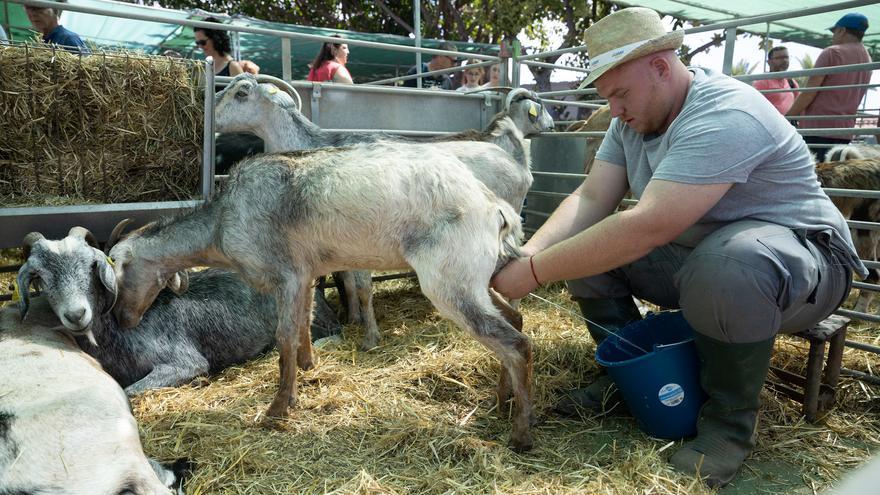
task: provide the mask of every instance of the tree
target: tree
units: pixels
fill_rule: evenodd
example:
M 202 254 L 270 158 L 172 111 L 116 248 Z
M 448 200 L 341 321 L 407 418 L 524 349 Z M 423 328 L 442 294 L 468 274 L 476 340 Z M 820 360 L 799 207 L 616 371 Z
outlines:
M 421 35 L 426 38 L 496 44 L 506 41 L 511 44 L 521 32 L 531 40 L 538 40 L 531 52 L 556 50 L 581 45 L 584 32 L 595 22 L 618 8 L 605 0 L 421 0 Z M 164 7 L 182 9 L 202 9 L 206 11 L 245 15 L 271 21 L 365 32 L 405 35 L 411 34 L 414 10 L 412 1 L 392 2 L 385 0 L 354 1 L 344 0 L 157 0 Z M 529 66 L 538 91 L 549 91 L 552 68 Z M 697 53 L 718 45 L 723 41 L 719 34 L 710 42 L 694 49 L 684 45 L 679 53 L 686 62 Z M 569 63 L 576 67 L 587 67 L 587 53 L 581 52 L 574 55 Z M 540 61 L 555 64 L 561 55 L 555 55 Z M 681 28 L 685 21 L 675 20 L 675 26 Z
M 741 59 L 731 67 L 731 76 L 745 75 L 753 73 L 758 64 L 759 63 L 754 63 L 750 64 L 748 60 L 744 59 Z
M 812 58 L 809 54 L 804 54 L 804 57 L 797 59 L 801 66 L 801 69 L 806 70 L 814 68 L 814 62 Z M 805 87 L 810 76 L 801 76 L 793 79 L 797 82 L 799 87 Z

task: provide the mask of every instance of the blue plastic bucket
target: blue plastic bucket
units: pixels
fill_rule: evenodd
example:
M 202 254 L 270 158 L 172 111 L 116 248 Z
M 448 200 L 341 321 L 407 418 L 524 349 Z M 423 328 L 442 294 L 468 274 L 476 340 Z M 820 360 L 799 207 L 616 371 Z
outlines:
M 638 421 L 642 430 L 652 437 L 675 440 L 696 434 L 696 422 L 700 408 L 706 398 L 699 382 L 699 361 L 693 339 L 694 331 L 686 321 L 680 311 L 668 311 L 649 315 L 644 319 L 626 326 L 618 332 L 618 336 L 609 335 L 596 350 L 596 361 L 605 367 L 617 385 L 629 408 Z

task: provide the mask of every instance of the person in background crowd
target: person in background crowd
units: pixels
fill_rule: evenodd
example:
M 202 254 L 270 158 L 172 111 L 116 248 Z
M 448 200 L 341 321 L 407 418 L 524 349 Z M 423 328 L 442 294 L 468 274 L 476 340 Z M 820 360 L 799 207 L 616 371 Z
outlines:
M 789 67 L 789 56 L 787 48 L 783 46 L 778 46 L 772 48 L 768 53 L 768 67 L 770 72 L 780 72 L 787 71 Z M 785 115 L 793 104 L 797 93 L 793 91 L 789 92 L 762 93 L 764 97 L 768 99 L 781 114 Z M 763 79 L 754 81 L 753 88 L 760 90 L 793 89 L 799 88 L 797 82 L 790 78 L 777 78 L 775 79 Z
M 207 56 L 213 57 L 214 63 L 214 71 L 216 76 L 228 76 L 233 77 L 243 72 L 241 65 L 234 60 L 231 54 L 231 43 L 230 38 L 226 31 L 196 27 L 194 29 L 195 43 L 203 52 Z M 220 23 L 219 20 L 213 17 L 209 17 L 202 20 L 205 22 Z
M 353 84 L 351 75 L 345 66 L 347 62 L 349 54 L 349 46 L 345 43 L 324 42 L 313 62 L 309 65 L 310 69 L 307 78 L 308 81 L 317 82 L 324 82 L 328 81 L 332 82 Z M 333 35 L 334 38 L 342 38 L 337 35 Z
M 460 92 L 465 92 L 481 88 L 485 71 L 482 67 L 467 67 L 464 71 L 464 83 L 456 90 Z M 480 61 L 475 59 L 467 60 L 466 66 L 479 63 Z
M 867 91 L 866 87 L 856 88 L 803 92 L 797 97 L 787 114 L 792 116 L 833 115 L 841 115 L 841 119 L 827 120 L 818 120 L 804 119 L 799 120 L 799 129 L 826 128 L 853 128 L 855 124 L 855 117 L 842 117 L 848 115 L 855 115 Z M 861 41 L 869 26 L 867 17 L 857 12 L 852 12 L 842 16 L 829 30 L 833 32 L 832 45 L 822 51 L 816 61 L 814 68 L 870 63 L 871 58 Z M 811 76 L 806 83 L 806 88 L 845 85 L 866 84 L 870 82 L 871 70 L 864 70 Z M 804 140 L 809 144 L 822 144 L 831 145 L 848 143 L 852 139 L 851 135 L 804 136 Z M 829 147 L 818 147 L 813 149 L 818 161 L 823 162 Z
M 500 80 L 501 76 L 501 64 L 495 64 L 489 67 L 488 74 L 488 81 L 481 87 L 485 88 L 496 87 L 500 86 L 501 82 Z
M 79 35 L 63 27 L 59 22 L 62 10 L 58 9 L 36 7 L 25 5 L 25 11 L 29 20 L 35 29 L 41 33 L 43 42 L 60 46 L 71 52 L 77 52 L 86 54 L 91 53 L 82 40 Z M 61 3 L 66 3 L 66 0 L 60 0 Z
M 658 13 L 648 8 L 625 8 L 600 19 L 584 32 L 592 70 L 583 84 L 593 83 L 600 97 L 607 99 L 613 118 L 587 179 L 567 197 L 522 248 L 522 257 L 512 260 L 492 278 L 492 285 L 505 297 L 518 300 L 544 283 L 566 280 L 587 322 L 587 331 L 598 342 L 640 317 L 633 295 L 664 308 L 678 308 L 694 332 L 694 342 L 700 362 L 700 383 L 708 398 L 698 414 L 696 438 L 680 445 L 668 460 L 676 470 L 703 478 L 713 488 L 729 483 L 755 447 L 761 394 L 777 334 L 808 330 L 839 307 L 849 293 L 852 270 L 866 277 L 868 272 L 857 256 L 846 221 L 819 185 L 809 151 L 794 127 L 751 87 L 722 73 L 682 64 L 677 54 L 684 37 L 682 30 L 667 32 Z M 585 389 L 570 392 L 556 407 L 561 412 L 587 409 L 588 416 L 610 404 L 615 388 L 607 374 Z M 633 208 L 616 211 L 627 191 L 639 200 Z
M 452 90 L 453 88 L 453 82 L 447 73 L 419 78 L 410 79 L 404 81 L 403 85 L 409 87 L 417 87 L 417 80 L 422 79 L 422 88 Z M 453 67 L 457 61 L 457 57 L 446 55 L 434 55 L 430 61 L 422 64 L 421 73 L 425 72 L 448 69 Z M 448 51 L 457 51 L 457 47 L 452 43 L 448 42 L 443 42 L 438 49 Z M 413 66 L 405 75 L 413 75 L 417 73 L 417 67 Z

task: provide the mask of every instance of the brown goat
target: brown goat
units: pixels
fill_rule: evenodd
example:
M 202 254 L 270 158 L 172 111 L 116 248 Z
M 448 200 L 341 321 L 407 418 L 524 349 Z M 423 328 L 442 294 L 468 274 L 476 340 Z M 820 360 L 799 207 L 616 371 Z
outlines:
M 823 187 L 830 188 L 865 190 L 880 190 L 880 157 L 867 159 L 820 163 L 816 165 L 817 176 Z M 832 200 L 847 220 L 871 222 L 880 222 L 880 199 L 833 196 Z M 877 250 L 880 239 L 880 231 L 874 230 L 851 229 L 853 240 L 860 258 L 877 262 Z M 866 313 L 874 295 L 873 291 L 861 290 L 854 310 Z M 876 269 L 871 268 L 865 282 L 876 284 L 880 278 L 880 272 Z

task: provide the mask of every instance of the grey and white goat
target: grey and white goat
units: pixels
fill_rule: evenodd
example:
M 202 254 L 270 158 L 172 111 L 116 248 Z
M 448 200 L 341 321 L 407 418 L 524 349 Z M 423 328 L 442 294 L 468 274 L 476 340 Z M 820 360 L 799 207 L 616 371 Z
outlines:
M 346 148 L 263 155 L 243 161 L 233 169 L 222 191 L 202 208 L 178 218 L 148 225 L 128 235 L 111 249 L 120 293 L 113 311 L 123 327 L 135 326 L 164 285 L 177 272 L 191 266 L 206 265 L 232 268 L 254 287 L 275 296 L 278 312 L 277 343 L 280 353 L 280 384 L 267 416 L 284 418 L 297 401 L 296 385 L 297 367 L 310 368 L 313 362 L 308 332 L 312 301 L 312 284 L 316 277 L 336 271 L 412 268 L 418 276 L 422 290 L 436 308 L 496 354 L 502 364 L 498 394 L 502 400 L 512 391 L 517 405 L 510 442 L 517 451 L 531 448 L 531 342 L 494 305 L 504 305 L 488 287 L 496 267 L 519 254 L 520 220 L 513 208 L 490 192 L 453 153 L 431 144 L 383 143 Z M 493 144 L 458 143 L 472 153 L 510 162 L 511 158 Z
M 880 158 L 880 146 L 876 145 L 860 144 L 846 144 L 834 146 L 828 151 L 825 158 L 826 162 L 840 162 L 850 160 L 875 159 Z
M 309 121 L 297 108 L 292 98 L 272 84 L 260 84 L 250 73 L 238 76 L 222 91 L 215 96 L 215 124 L 217 132 L 249 132 L 261 137 L 266 143 L 266 149 L 273 152 L 302 150 L 386 141 L 408 142 L 429 141 L 456 155 L 489 189 L 519 212 L 533 180 L 530 170 L 530 153 L 526 137 L 554 129 L 553 120 L 536 94 L 521 88 L 511 91 L 504 102 L 506 110 L 496 115 L 484 131 L 467 131 L 442 137 L 414 138 L 379 132 L 345 132 L 324 130 Z M 348 311 L 350 322 L 364 323 L 365 331 L 362 349 L 369 349 L 378 345 L 379 333 L 372 304 L 371 280 L 368 273 L 342 273 L 343 287 L 354 288 L 355 297 L 348 297 Z M 458 142 L 472 141 L 496 144 L 513 158 L 513 162 L 488 159 L 483 153 L 473 153 L 471 149 L 459 147 Z
M 181 294 L 176 295 L 169 290 L 163 291 L 135 329 L 126 331 L 120 329 L 110 310 L 116 299 L 117 289 L 115 274 L 105 254 L 99 250 L 93 234 L 81 227 L 74 227 L 63 240 L 48 240 L 38 233 L 30 233 L 24 240 L 26 261 L 19 271 L 18 281 L 22 296 L 20 310 L 23 318 L 30 311 L 30 302 L 27 289 L 32 283 L 39 286 L 52 311 L 66 331 L 74 336 L 82 349 L 98 360 L 106 371 L 131 395 L 153 388 L 172 387 L 187 383 L 196 377 L 211 374 L 259 356 L 272 348 L 277 318 L 274 299 L 258 293 L 232 273 L 216 270 L 194 272 L 183 278 L 178 275 L 170 286 Z M 318 320 L 325 321 L 330 312 L 325 303 L 316 307 L 321 313 Z
M 226 88 L 215 95 L 215 131 L 223 133 L 239 132 L 255 134 L 264 140 L 267 152 L 276 152 L 347 146 L 380 141 L 458 141 L 465 139 L 492 142 L 512 153 L 519 155 L 524 145 L 518 144 L 511 148 L 507 146 L 507 139 L 523 139 L 554 128 L 553 121 L 537 94 L 522 88 L 511 90 L 505 101 L 505 110 L 496 115 L 483 133 L 470 131 L 441 137 L 407 137 L 381 132 L 363 131 L 357 132 L 324 130 L 307 119 L 297 108 L 293 98 L 270 83 L 259 83 L 253 75 L 245 73 L 234 78 Z M 508 118 L 521 135 L 515 138 L 491 132 L 495 121 Z M 459 157 L 467 163 L 471 163 L 465 155 Z M 523 166 L 528 163 L 516 158 Z M 486 184 L 493 190 L 493 184 Z
M 47 326 L 20 319 L 18 310 L 11 305 L 0 309 L 0 494 L 101 494 L 158 495 L 183 494 L 182 477 L 189 467 L 185 460 L 178 460 L 170 469 L 146 457 L 141 446 L 138 428 L 124 391 L 91 357 L 82 352 L 71 338 Z M 38 312 L 51 313 L 47 300 L 40 298 Z

